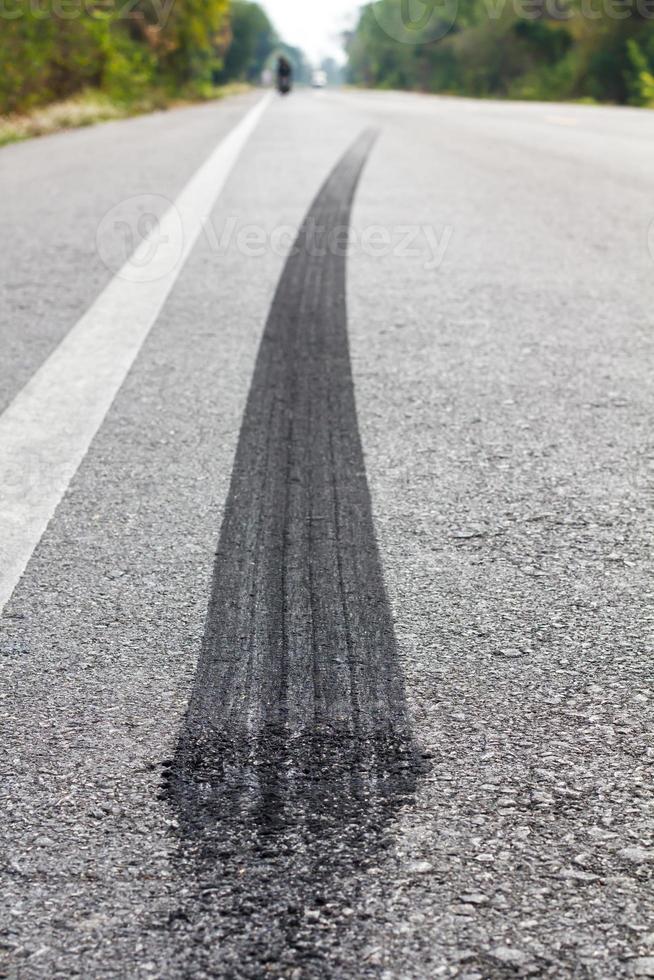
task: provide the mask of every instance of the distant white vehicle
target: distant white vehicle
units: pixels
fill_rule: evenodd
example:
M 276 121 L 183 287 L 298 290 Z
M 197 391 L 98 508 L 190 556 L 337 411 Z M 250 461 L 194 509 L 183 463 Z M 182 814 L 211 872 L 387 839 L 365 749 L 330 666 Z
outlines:
M 312 86 L 319 89 L 323 88 L 327 86 L 327 75 L 325 71 L 319 69 L 313 71 L 312 76 Z

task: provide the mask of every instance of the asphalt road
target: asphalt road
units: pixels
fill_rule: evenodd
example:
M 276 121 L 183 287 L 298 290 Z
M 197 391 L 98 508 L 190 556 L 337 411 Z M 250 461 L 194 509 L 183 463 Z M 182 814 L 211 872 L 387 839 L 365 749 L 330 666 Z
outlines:
M 2 975 L 14 978 L 84 977 L 461 978 L 654 976 L 654 840 L 651 552 L 652 312 L 654 308 L 654 116 L 641 110 L 485 102 L 375 93 L 300 92 L 271 102 L 246 142 L 184 265 L 175 266 L 166 300 L 5 608 L 0 631 L 2 678 Z M 163 216 L 207 158 L 258 102 L 257 95 L 110 124 L 1 149 L 2 197 L 0 425 L 61 350 L 60 345 L 118 273 L 154 215 Z M 31 492 L 53 492 L 34 439 L 24 463 Z M 0 483 L 3 507 L 26 477 L 12 468 Z M 67 454 L 74 431 L 46 448 Z

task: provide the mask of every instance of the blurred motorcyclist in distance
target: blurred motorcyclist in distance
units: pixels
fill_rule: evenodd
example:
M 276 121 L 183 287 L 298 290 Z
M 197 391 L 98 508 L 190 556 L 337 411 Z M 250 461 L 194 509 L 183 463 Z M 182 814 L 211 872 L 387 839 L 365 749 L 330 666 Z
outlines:
M 283 95 L 287 94 L 291 91 L 292 83 L 292 68 L 290 63 L 283 55 L 278 58 L 276 77 L 277 75 L 277 89 Z

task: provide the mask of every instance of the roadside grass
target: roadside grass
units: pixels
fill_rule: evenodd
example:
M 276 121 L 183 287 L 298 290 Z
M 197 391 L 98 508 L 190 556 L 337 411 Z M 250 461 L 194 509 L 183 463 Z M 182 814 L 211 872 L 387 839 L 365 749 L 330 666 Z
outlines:
M 249 91 L 251 86 L 241 83 L 232 83 L 221 87 L 208 86 L 199 91 L 194 90 L 171 97 L 161 90 L 154 90 L 146 96 L 132 102 L 119 102 L 99 91 L 90 89 L 68 99 L 35 109 L 23 114 L 0 115 L 0 146 L 69 129 L 84 127 L 107 121 L 116 120 L 160 110 L 219 99 Z

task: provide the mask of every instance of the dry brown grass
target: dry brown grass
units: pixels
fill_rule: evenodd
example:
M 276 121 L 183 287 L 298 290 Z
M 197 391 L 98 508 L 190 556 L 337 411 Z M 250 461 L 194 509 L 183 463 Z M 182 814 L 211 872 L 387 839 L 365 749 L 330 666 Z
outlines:
M 106 98 L 88 93 L 83 95 L 36 109 L 27 114 L 0 116 L 0 145 L 37 136 L 46 135 L 60 130 L 91 125 L 106 120 L 121 118 L 128 114 L 126 109 L 116 105 Z
M 232 84 L 208 91 L 201 96 L 166 99 L 159 91 L 149 97 L 131 105 L 117 103 L 101 93 L 88 91 L 69 99 L 36 109 L 28 113 L 0 116 L 0 146 L 34 137 L 46 135 L 62 130 L 83 127 L 106 121 L 119 119 L 168 107 L 221 98 L 246 91 L 250 87 L 240 84 Z

